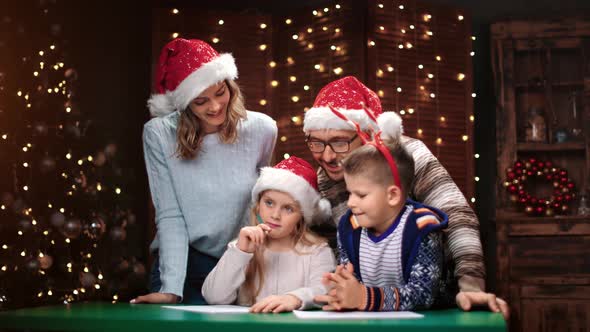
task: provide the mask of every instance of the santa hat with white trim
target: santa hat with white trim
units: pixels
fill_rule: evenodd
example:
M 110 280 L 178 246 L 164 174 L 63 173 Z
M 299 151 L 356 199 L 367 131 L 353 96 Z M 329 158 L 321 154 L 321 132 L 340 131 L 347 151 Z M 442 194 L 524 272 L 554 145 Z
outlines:
M 315 220 L 323 220 L 328 219 L 331 215 L 331 207 L 329 201 L 321 196 L 318 189 L 316 172 L 308 162 L 295 156 L 291 156 L 272 167 L 265 167 L 261 169 L 261 173 L 252 191 L 252 204 L 258 202 L 261 193 L 267 190 L 275 190 L 287 193 L 300 204 L 305 223 L 309 225 Z
M 168 43 L 161 51 L 156 71 L 155 84 L 155 92 L 148 101 L 148 107 L 152 116 L 163 116 L 178 110 L 185 110 L 192 100 L 209 87 L 223 80 L 228 79 L 232 80 L 239 77 L 233 56 L 227 53 L 221 55 L 206 42 L 196 39 L 189 40 L 178 38 Z
M 354 130 L 350 123 L 336 116 L 329 108 L 332 107 L 339 111 L 354 123 L 358 123 L 363 131 L 367 131 L 371 129 L 378 131 L 382 131 L 381 137 L 385 139 L 398 140 L 403 132 L 402 121 L 400 117 L 394 112 L 383 112 L 380 100 L 376 93 L 364 85 L 359 80 L 352 76 L 348 76 L 332 82 L 322 88 L 318 94 L 312 107 L 305 113 L 303 131 L 307 134 L 313 130 L 329 129 L 344 130 Z M 367 113 L 364 108 L 369 109 L 377 120 L 376 124 Z

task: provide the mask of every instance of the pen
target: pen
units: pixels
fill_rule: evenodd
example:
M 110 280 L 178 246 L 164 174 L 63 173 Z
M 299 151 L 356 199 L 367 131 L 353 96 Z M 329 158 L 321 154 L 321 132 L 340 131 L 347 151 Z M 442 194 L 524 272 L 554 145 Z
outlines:
M 257 220 L 259 224 L 264 224 L 263 220 L 262 219 L 258 213 L 256 215 Z M 264 229 L 264 233 L 267 234 L 271 231 L 265 230 Z

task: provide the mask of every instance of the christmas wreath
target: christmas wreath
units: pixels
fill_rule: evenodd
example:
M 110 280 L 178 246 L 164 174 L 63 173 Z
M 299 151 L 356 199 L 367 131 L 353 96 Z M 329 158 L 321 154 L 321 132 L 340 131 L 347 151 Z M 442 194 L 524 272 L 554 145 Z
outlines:
M 575 197 L 574 191 L 575 187 L 574 183 L 569 179 L 567 170 L 555 167 L 551 161 L 539 161 L 534 158 L 531 158 L 525 161 L 518 160 L 514 163 L 513 167 L 506 169 L 506 180 L 503 185 L 510 194 L 510 200 L 520 205 L 528 215 L 543 216 L 552 216 L 556 214 L 567 214 L 569 211 L 569 204 Z M 544 182 L 553 186 L 553 193 L 550 197 L 540 198 L 526 191 L 525 187 L 529 181 L 537 181 L 539 180 Z

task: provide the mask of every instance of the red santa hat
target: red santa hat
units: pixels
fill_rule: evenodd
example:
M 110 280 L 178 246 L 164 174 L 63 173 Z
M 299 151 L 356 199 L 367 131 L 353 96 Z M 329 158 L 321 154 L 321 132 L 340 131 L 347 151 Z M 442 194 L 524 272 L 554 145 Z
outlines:
M 316 173 L 312 166 L 306 161 L 295 156 L 291 156 L 272 167 L 265 167 L 261 169 L 261 173 L 252 191 L 252 201 L 254 205 L 258 201 L 261 193 L 267 190 L 276 190 L 290 194 L 300 205 L 305 222 L 309 224 L 316 220 L 325 220 L 331 216 L 331 206 L 327 199 L 322 198 L 318 190 Z
M 209 87 L 223 80 L 228 79 L 232 80 L 239 77 L 233 56 L 227 53 L 221 55 L 206 42 L 195 39 L 189 40 L 178 38 L 168 43 L 161 51 L 157 67 L 155 81 L 155 92 L 148 101 L 148 106 L 152 116 L 163 116 L 178 110 L 185 110 L 192 100 Z
M 370 129 L 383 131 L 381 137 L 395 140 L 399 139 L 403 132 L 402 121 L 400 117 L 394 112 L 383 112 L 380 100 L 376 93 L 364 85 L 359 80 L 352 76 L 348 76 L 332 82 L 322 88 L 318 94 L 312 107 L 305 113 L 303 130 L 306 134 L 313 130 L 329 129 L 346 130 L 354 130 L 350 123 L 337 116 L 330 110 L 330 106 L 334 108 L 340 112 L 353 122 L 358 123 L 364 132 Z M 364 107 L 368 108 L 374 115 L 378 122 L 372 120 L 364 109 Z

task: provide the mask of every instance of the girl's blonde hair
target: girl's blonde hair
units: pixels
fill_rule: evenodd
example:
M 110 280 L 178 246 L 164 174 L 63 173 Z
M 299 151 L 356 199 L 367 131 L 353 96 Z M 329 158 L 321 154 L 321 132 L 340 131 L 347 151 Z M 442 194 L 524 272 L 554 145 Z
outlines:
M 178 144 L 176 150 L 176 155 L 180 158 L 185 160 L 194 159 L 197 155 L 201 145 L 204 136 L 200 129 L 200 125 L 199 120 L 195 114 L 191 111 L 189 105 L 185 110 L 181 111 L 177 129 L 177 138 Z M 244 104 L 243 96 L 239 87 L 233 80 L 224 80 L 230 92 L 230 99 L 228 105 L 228 110 L 226 118 L 220 129 L 219 134 L 220 138 L 223 143 L 234 143 L 237 137 L 237 126 L 239 121 L 246 118 L 246 110 Z
M 256 250 L 246 269 L 246 275 L 244 283 L 244 290 L 248 299 L 250 304 L 254 304 L 261 290 L 265 280 L 264 275 L 265 268 L 264 259 L 264 246 L 259 246 Z M 327 242 L 325 239 L 313 233 L 306 224 L 302 215 L 300 220 L 297 224 L 295 231 L 292 237 L 293 241 L 293 249 L 298 255 L 311 254 L 308 252 L 302 252 L 297 249 L 296 245 L 299 244 L 306 246 L 319 245 Z M 258 226 L 258 221 L 257 216 L 260 200 L 265 191 L 260 193 L 257 203 L 252 208 L 250 212 L 251 226 Z M 256 284 L 256 279 L 258 279 L 258 284 Z

